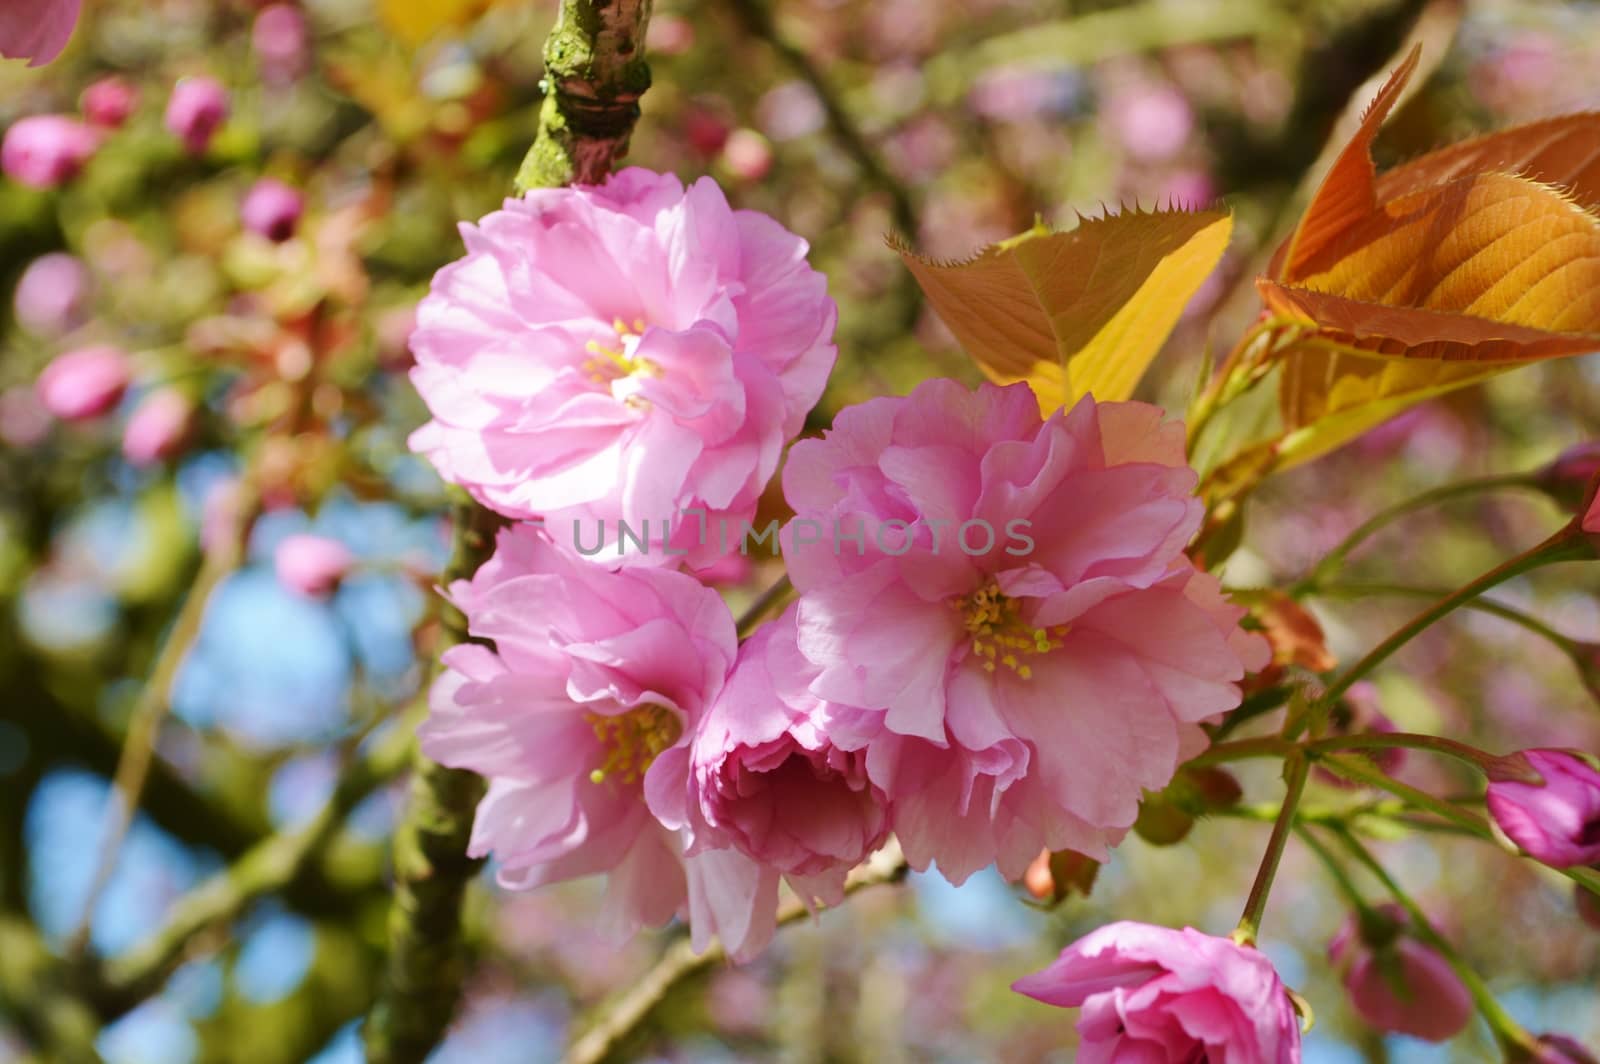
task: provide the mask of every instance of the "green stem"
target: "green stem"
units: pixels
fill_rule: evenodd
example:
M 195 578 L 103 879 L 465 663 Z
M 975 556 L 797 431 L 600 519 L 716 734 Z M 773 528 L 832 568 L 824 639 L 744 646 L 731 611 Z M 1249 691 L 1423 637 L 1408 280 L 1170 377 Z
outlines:
M 1209 731 L 1213 742 L 1218 742 L 1245 723 L 1281 707 L 1292 696 L 1294 688 L 1287 685 L 1278 685 L 1254 692 L 1243 699 L 1239 706 L 1229 713 L 1224 720 Z
M 1233 937 L 1239 943 L 1249 945 L 1255 942 L 1267 902 L 1295 817 L 1295 813 L 1307 780 L 1310 762 L 1304 757 L 1292 753 L 1285 766 L 1286 793 L 1251 890 Z
M 1349 876 L 1343 865 L 1326 845 L 1319 840 L 1302 822 L 1295 825 L 1295 835 L 1319 860 L 1343 896 L 1354 909 L 1363 914 L 1371 910 L 1371 906 Z M 1335 830 L 1342 829 L 1336 826 Z
M 1511 488 L 1536 488 L 1532 474 L 1516 473 L 1484 477 L 1444 485 L 1415 495 L 1379 512 L 1358 527 L 1324 556 L 1311 572 L 1288 591 L 1291 596 L 1298 597 L 1318 589 L 1338 570 L 1353 551 L 1380 530 L 1401 517 L 1450 500 Z
M 1571 657 L 1577 653 L 1576 641 L 1553 628 L 1532 614 L 1494 599 L 1480 598 L 1466 604 L 1466 608 L 1496 616 L 1516 624 L 1545 639 Z M 1315 597 L 1360 598 L 1379 596 L 1410 597 L 1432 599 L 1441 598 L 1451 593 L 1446 589 L 1379 583 L 1342 583 L 1338 584 L 1320 584 L 1305 593 Z
M 1357 681 L 1369 673 L 1414 637 L 1440 619 L 1491 589 L 1513 578 L 1540 567 L 1557 562 L 1578 559 L 1586 556 L 1586 545 L 1570 526 L 1539 545 L 1513 558 L 1439 600 L 1392 634 L 1336 679 L 1317 701 L 1322 706 L 1330 705 Z
M 1431 735 L 1393 732 L 1337 736 L 1305 744 L 1304 749 L 1309 756 L 1315 757 L 1321 754 L 1346 750 L 1377 749 L 1416 749 L 1441 754 L 1466 763 L 1486 773 L 1504 759 L 1458 741 Z
M 1265 757 L 1286 757 L 1298 748 L 1296 743 L 1274 736 L 1237 740 L 1215 744 L 1186 763 L 1195 766 L 1215 765 L 1234 761 Z
M 1341 756 L 1336 754 L 1322 753 L 1314 756 L 1317 763 L 1343 778 L 1393 794 L 1414 806 L 1459 826 L 1475 837 L 1492 840 L 1493 835 L 1486 821 L 1473 813 L 1392 778 L 1379 770 L 1366 758 Z
M 1535 1055 L 1539 1049 L 1538 1041 L 1505 1011 L 1473 968 L 1466 963 L 1450 942 L 1437 932 L 1422 909 L 1363 844 L 1342 827 L 1330 827 L 1334 833 L 1351 853 L 1386 889 L 1407 912 L 1412 919 L 1412 931 L 1443 956 L 1468 990 L 1477 1008 L 1505 1049 Z

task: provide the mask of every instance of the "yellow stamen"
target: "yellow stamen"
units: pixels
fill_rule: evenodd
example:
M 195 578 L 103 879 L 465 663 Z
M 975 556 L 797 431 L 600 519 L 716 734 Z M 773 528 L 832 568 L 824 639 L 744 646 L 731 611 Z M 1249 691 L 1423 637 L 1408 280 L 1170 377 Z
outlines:
M 970 646 L 973 656 L 980 659 L 984 671 L 992 673 L 1001 665 L 1023 680 L 1031 680 L 1033 669 L 1021 659 L 1046 654 L 1062 645 L 1061 638 L 1070 631 L 1070 625 L 1058 625 L 1048 628 L 1030 626 L 1021 619 L 1016 603 L 1001 592 L 996 583 L 990 581 L 977 591 L 950 600 L 951 604 L 961 615 L 964 626 L 972 638 Z
M 612 778 L 628 786 L 639 782 L 656 756 L 673 745 L 682 735 L 682 723 L 677 714 L 663 706 L 649 704 L 615 715 L 585 714 L 600 744 L 605 758 L 601 765 L 589 773 L 590 782 L 598 784 Z

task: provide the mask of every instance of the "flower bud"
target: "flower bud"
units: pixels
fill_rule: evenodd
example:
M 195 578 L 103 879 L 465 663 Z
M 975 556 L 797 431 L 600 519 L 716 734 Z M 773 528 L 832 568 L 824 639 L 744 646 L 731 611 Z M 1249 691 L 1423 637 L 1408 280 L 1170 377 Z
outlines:
M 1566 868 L 1600 862 L 1600 772 L 1584 759 L 1568 751 L 1549 749 L 1524 750 L 1522 758 L 1543 780 L 1542 785 L 1510 779 L 1490 779 L 1486 798 L 1487 808 L 1497 827 L 1528 855 L 1554 868 Z
M 87 122 L 94 127 L 107 130 L 120 128 L 137 107 L 138 91 L 134 85 L 120 76 L 112 75 L 93 82 L 85 89 L 80 98 L 80 109 Z
M 1588 487 L 1600 473 L 1600 440 L 1590 440 L 1569 447 L 1534 474 L 1534 484 L 1564 506 L 1575 509 L 1584 501 Z
M 59 356 L 46 367 L 38 379 L 36 389 L 41 404 L 51 413 L 62 420 L 73 421 L 88 420 L 104 414 L 119 402 L 130 381 L 130 368 L 126 354 L 118 348 L 102 345 L 75 350 Z
M 246 229 L 279 243 L 290 239 L 294 234 L 303 211 L 303 197 L 297 190 L 274 178 L 266 177 L 258 180 L 246 195 L 241 207 L 241 220 Z
M 66 252 L 53 252 L 35 259 L 26 267 L 15 288 L 13 302 L 16 319 L 28 331 L 40 336 L 55 337 L 71 331 L 86 321 L 91 285 L 90 273 L 81 260 Z
M 1474 1009 L 1470 994 L 1440 953 L 1408 934 L 1409 916 L 1398 905 L 1386 905 L 1353 916 L 1329 944 L 1329 960 L 1343 971 L 1342 980 L 1354 1008 L 1364 1021 L 1378 1030 L 1406 1034 L 1432 1042 L 1444 1042 L 1461 1031 L 1469 1023 Z
M 275 551 L 275 571 L 281 584 L 302 595 L 321 598 L 332 594 L 354 564 L 355 558 L 342 543 L 327 537 L 309 534 L 297 534 L 284 538 Z
M 1088 897 L 1091 893 L 1100 868 L 1099 863 L 1081 854 L 1068 850 L 1053 852 L 1044 849 L 1029 866 L 1024 876 L 1023 884 L 1032 896 L 1040 901 L 1055 905 L 1074 895 Z
M 288 3 L 276 3 L 262 8 L 256 17 L 252 27 L 251 42 L 265 80 L 278 83 L 291 81 L 305 72 L 308 62 L 308 43 L 309 35 L 305 17 L 297 7 Z
M 200 76 L 180 79 L 174 87 L 165 113 L 165 126 L 184 143 L 186 150 L 195 155 L 204 153 L 213 136 L 227 118 L 229 111 L 229 97 L 225 88 L 213 77 Z
M 122 444 L 123 455 L 132 466 L 144 467 L 171 458 L 180 452 L 192 426 L 194 405 L 188 396 L 174 388 L 163 388 L 142 399 L 134 410 L 125 429 Z
M 729 134 L 722 148 L 722 162 L 734 176 L 747 181 L 758 181 L 769 173 L 773 164 L 773 153 L 770 143 L 758 131 L 740 127 Z
M 1543 1034 L 1536 1039 L 1540 1048 L 1537 1056 L 1533 1058 L 1536 1064 L 1600 1064 L 1591 1052 L 1575 1040 L 1567 1036 L 1558 1034 Z
M 0 169 L 12 179 L 35 188 L 49 188 L 59 186 L 77 175 L 97 148 L 100 139 L 95 131 L 76 119 L 64 115 L 49 114 L 24 117 L 9 127 L 0 146 Z

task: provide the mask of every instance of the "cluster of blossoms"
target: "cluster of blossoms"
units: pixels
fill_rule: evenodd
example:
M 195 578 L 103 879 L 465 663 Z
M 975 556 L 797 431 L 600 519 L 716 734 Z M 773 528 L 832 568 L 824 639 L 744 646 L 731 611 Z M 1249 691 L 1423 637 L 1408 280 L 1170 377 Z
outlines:
M 834 361 L 834 307 L 800 240 L 763 215 L 730 209 L 718 187 L 630 169 L 599 187 L 535 191 L 463 230 L 469 254 L 441 271 L 417 315 L 414 380 L 434 416 L 412 439 L 444 476 L 514 523 L 501 532 L 493 559 L 448 591 L 479 641 L 448 650 L 421 739 L 429 756 L 488 777 L 471 850 L 496 856 L 502 883 L 519 888 L 606 872 L 610 917 L 624 931 L 686 915 L 698 942 L 716 933 L 735 956 L 750 956 L 771 936 L 781 881 L 810 904 L 839 901 L 847 873 L 895 833 L 912 865 L 959 882 L 990 863 L 1017 879 L 1044 848 L 1104 857 L 1133 824 L 1143 789 L 1159 789 L 1206 742 L 1201 726 L 1237 706 L 1244 674 L 1266 664 L 1267 646 L 1237 626 L 1242 613 L 1182 551 L 1203 518 L 1180 429 L 1146 404 L 1083 402 L 1043 419 L 1030 389 L 929 381 L 904 398 L 880 398 L 841 412 L 830 431 L 789 450 L 782 487 L 795 516 L 783 534 L 797 602 L 740 643 L 727 605 L 695 572 L 718 561 L 710 544 L 685 540 L 678 550 L 583 556 L 530 521 L 635 522 L 689 508 L 746 520 L 821 391 Z M 997 529 L 1022 519 L 1032 529 L 1027 550 L 950 551 L 939 539 L 977 521 Z M 791 543 L 803 521 L 847 529 L 847 542 Z
M 987 865 L 1020 880 L 1043 851 L 1070 851 L 1101 862 L 1135 822 L 1143 792 L 1160 790 L 1208 741 L 1204 728 L 1239 705 L 1241 680 L 1270 663 L 1267 641 L 1239 627 L 1243 613 L 1184 552 L 1204 517 L 1179 426 L 1145 403 L 1082 401 L 1044 417 L 1027 385 L 967 387 L 945 379 L 842 410 L 822 436 L 795 441 L 833 366 L 835 309 L 802 241 L 762 214 L 732 210 L 717 186 L 629 168 L 600 186 L 533 191 L 463 230 L 468 254 L 439 272 L 416 317 L 413 379 L 433 417 L 410 441 L 446 478 L 507 520 L 488 562 L 447 589 L 475 640 L 447 650 L 420 741 L 431 758 L 487 777 L 470 852 L 495 857 L 501 884 L 518 889 L 603 873 L 608 921 L 620 934 L 684 917 L 698 947 L 715 935 L 735 958 L 749 958 L 771 938 L 783 885 L 810 907 L 841 901 L 848 873 L 894 835 L 911 866 L 960 882 Z M 1251 946 L 1199 933 L 1120 922 L 1089 935 L 1016 989 L 1051 1003 L 1083 1006 L 1081 1059 L 1298 1061 L 1298 1011 L 1269 962 Z M 1368 910 L 1333 948 L 1358 1009 L 1379 1027 L 1445 1038 L 1470 1012 L 1447 964 L 1392 913 Z M 796 601 L 744 638 L 709 577 L 749 544 L 711 541 L 689 523 L 628 548 L 627 532 L 684 512 L 747 524 L 778 466 L 792 517 L 779 534 Z M 615 550 L 589 550 L 549 530 L 571 525 Z M 1440 1006 L 1420 1026 L 1404 1002 L 1419 994 Z

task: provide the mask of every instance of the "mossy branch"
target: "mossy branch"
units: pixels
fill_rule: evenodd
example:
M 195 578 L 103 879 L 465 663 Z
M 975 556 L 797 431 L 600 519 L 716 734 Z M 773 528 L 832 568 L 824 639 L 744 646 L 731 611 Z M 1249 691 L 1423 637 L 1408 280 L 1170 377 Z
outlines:
M 651 0 L 562 0 L 557 21 L 545 44 L 545 96 L 540 115 L 539 132 L 516 177 L 516 190 L 600 183 L 624 154 L 640 111 L 638 100 L 650 85 L 650 72 L 644 57 L 644 38 L 651 7 Z
M 394 838 L 394 896 L 388 923 L 389 951 L 378 999 L 365 1027 L 368 1064 L 408 1064 L 422 1061 L 441 1038 L 456 1009 L 470 960 L 461 927 L 462 904 L 467 886 L 483 863 L 466 855 L 475 808 L 484 791 L 484 781 L 473 773 L 441 766 L 413 749 L 413 770 L 404 813 Z M 461 496 L 453 509 L 453 554 L 441 578 L 444 584 L 470 577 L 492 552 L 499 518 Z M 444 602 L 442 620 L 447 646 L 467 641 L 466 620 L 454 606 Z

